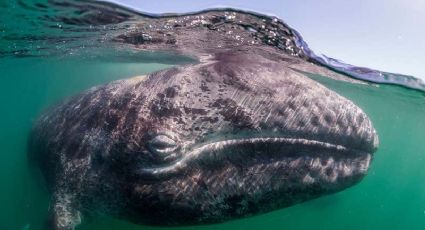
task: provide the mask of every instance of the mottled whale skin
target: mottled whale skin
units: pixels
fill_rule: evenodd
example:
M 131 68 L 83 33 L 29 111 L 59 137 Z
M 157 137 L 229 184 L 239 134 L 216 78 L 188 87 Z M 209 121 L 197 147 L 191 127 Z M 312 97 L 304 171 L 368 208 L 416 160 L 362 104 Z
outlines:
M 109 215 L 136 223 L 154 225 L 187 225 L 216 223 L 267 212 L 340 191 L 357 183 L 365 176 L 378 145 L 378 138 L 371 122 L 365 113 L 350 101 L 291 68 L 294 63 L 301 63 L 301 59 L 266 46 L 235 45 L 222 48 L 212 47 L 191 49 L 187 43 L 172 49 L 197 57 L 199 62 L 157 72 L 144 77 L 126 79 L 95 87 L 71 98 L 44 113 L 34 126 L 29 143 L 29 155 L 40 167 L 52 196 L 50 207 L 49 227 L 53 229 L 72 229 L 81 222 L 85 214 Z M 154 43 L 156 50 L 161 44 Z

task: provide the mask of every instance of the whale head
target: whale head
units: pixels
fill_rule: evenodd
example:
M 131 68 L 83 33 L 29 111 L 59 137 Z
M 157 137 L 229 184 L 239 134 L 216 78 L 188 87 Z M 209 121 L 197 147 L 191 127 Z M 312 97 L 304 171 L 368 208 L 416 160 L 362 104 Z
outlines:
M 53 190 L 71 193 L 81 209 L 97 210 L 142 223 L 160 225 L 179 225 L 213 223 L 270 211 L 345 189 L 359 182 L 367 173 L 372 157 L 378 146 L 377 134 L 370 120 L 364 112 L 352 102 L 312 80 L 260 55 L 238 55 L 234 53 L 218 53 L 205 63 L 174 68 L 158 72 L 143 78 L 127 79 L 96 87 L 59 105 L 41 118 L 35 130 L 34 141 L 43 160 L 40 164 Z

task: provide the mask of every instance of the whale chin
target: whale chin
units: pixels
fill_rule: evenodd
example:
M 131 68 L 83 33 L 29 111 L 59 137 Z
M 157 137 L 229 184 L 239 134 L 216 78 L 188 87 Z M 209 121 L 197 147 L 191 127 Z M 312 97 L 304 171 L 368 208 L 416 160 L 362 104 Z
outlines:
M 180 199 L 180 203 L 164 201 L 166 216 L 170 218 L 164 221 L 164 216 L 151 216 L 147 224 L 158 225 L 186 225 L 212 223 L 219 223 L 233 218 L 250 216 L 290 206 L 298 203 L 343 190 L 359 182 L 367 173 L 374 151 L 367 152 L 376 142 L 355 150 L 344 146 L 320 141 L 299 138 L 277 137 L 247 137 L 242 138 L 221 140 L 203 144 L 184 154 L 185 157 L 166 166 L 146 169 L 142 173 L 144 178 L 150 177 L 157 181 L 155 186 L 145 185 L 136 186 L 135 191 L 138 197 L 154 188 L 166 194 L 172 194 Z M 192 218 L 188 219 L 183 213 L 190 213 Z M 188 193 L 193 195 L 189 197 L 183 195 Z M 166 199 L 162 195 L 159 199 Z M 188 203 L 192 205 L 182 205 Z

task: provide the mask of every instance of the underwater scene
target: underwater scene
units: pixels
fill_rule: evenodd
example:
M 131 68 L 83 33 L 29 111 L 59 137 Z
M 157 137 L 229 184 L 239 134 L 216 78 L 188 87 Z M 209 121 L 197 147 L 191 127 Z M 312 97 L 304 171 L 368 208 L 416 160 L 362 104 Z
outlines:
M 79 229 L 278 229 L 425 229 L 425 120 L 425 83 L 418 78 L 350 65 L 329 57 L 314 53 L 296 30 L 279 18 L 259 13 L 229 8 L 219 8 L 181 14 L 152 14 L 102 1 L 19 0 L 0 2 L 0 98 L 2 106 L 0 124 L 0 229 Z

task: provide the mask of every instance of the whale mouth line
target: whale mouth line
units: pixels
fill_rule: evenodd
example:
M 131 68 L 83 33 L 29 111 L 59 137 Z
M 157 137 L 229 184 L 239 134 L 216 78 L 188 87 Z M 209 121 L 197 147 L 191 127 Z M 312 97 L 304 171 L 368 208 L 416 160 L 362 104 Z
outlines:
M 298 159 L 307 157 L 321 159 L 350 159 L 354 161 L 371 160 L 372 153 L 367 151 L 346 147 L 346 146 L 322 141 L 300 138 L 274 137 L 253 137 L 251 138 L 239 138 L 217 141 L 199 146 L 187 153 L 181 158 L 167 165 L 162 165 L 158 167 L 145 168 L 138 170 L 138 174 L 147 176 L 160 177 L 169 175 L 173 175 L 182 171 L 186 168 L 195 164 L 202 165 L 214 164 L 225 161 L 232 162 L 249 161 L 260 161 L 266 158 L 268 163 L 292 159 Z
M 318 146 L 330 149 L 334 149 L 342 151 L 345 151 L 349 149 L 343 145 L 334 144 L 327 142 L 320 141 L 311 139 L 299 138 L 275 137 L 253 137 L 251 138 L 229 139 L 227 140 L 219 141 L 203 145 L 201 148 L 207 147 L 220 148 L 224 148 L 228 146 L 242 144 L 295 144 L 299 144 L 307 146 Z

